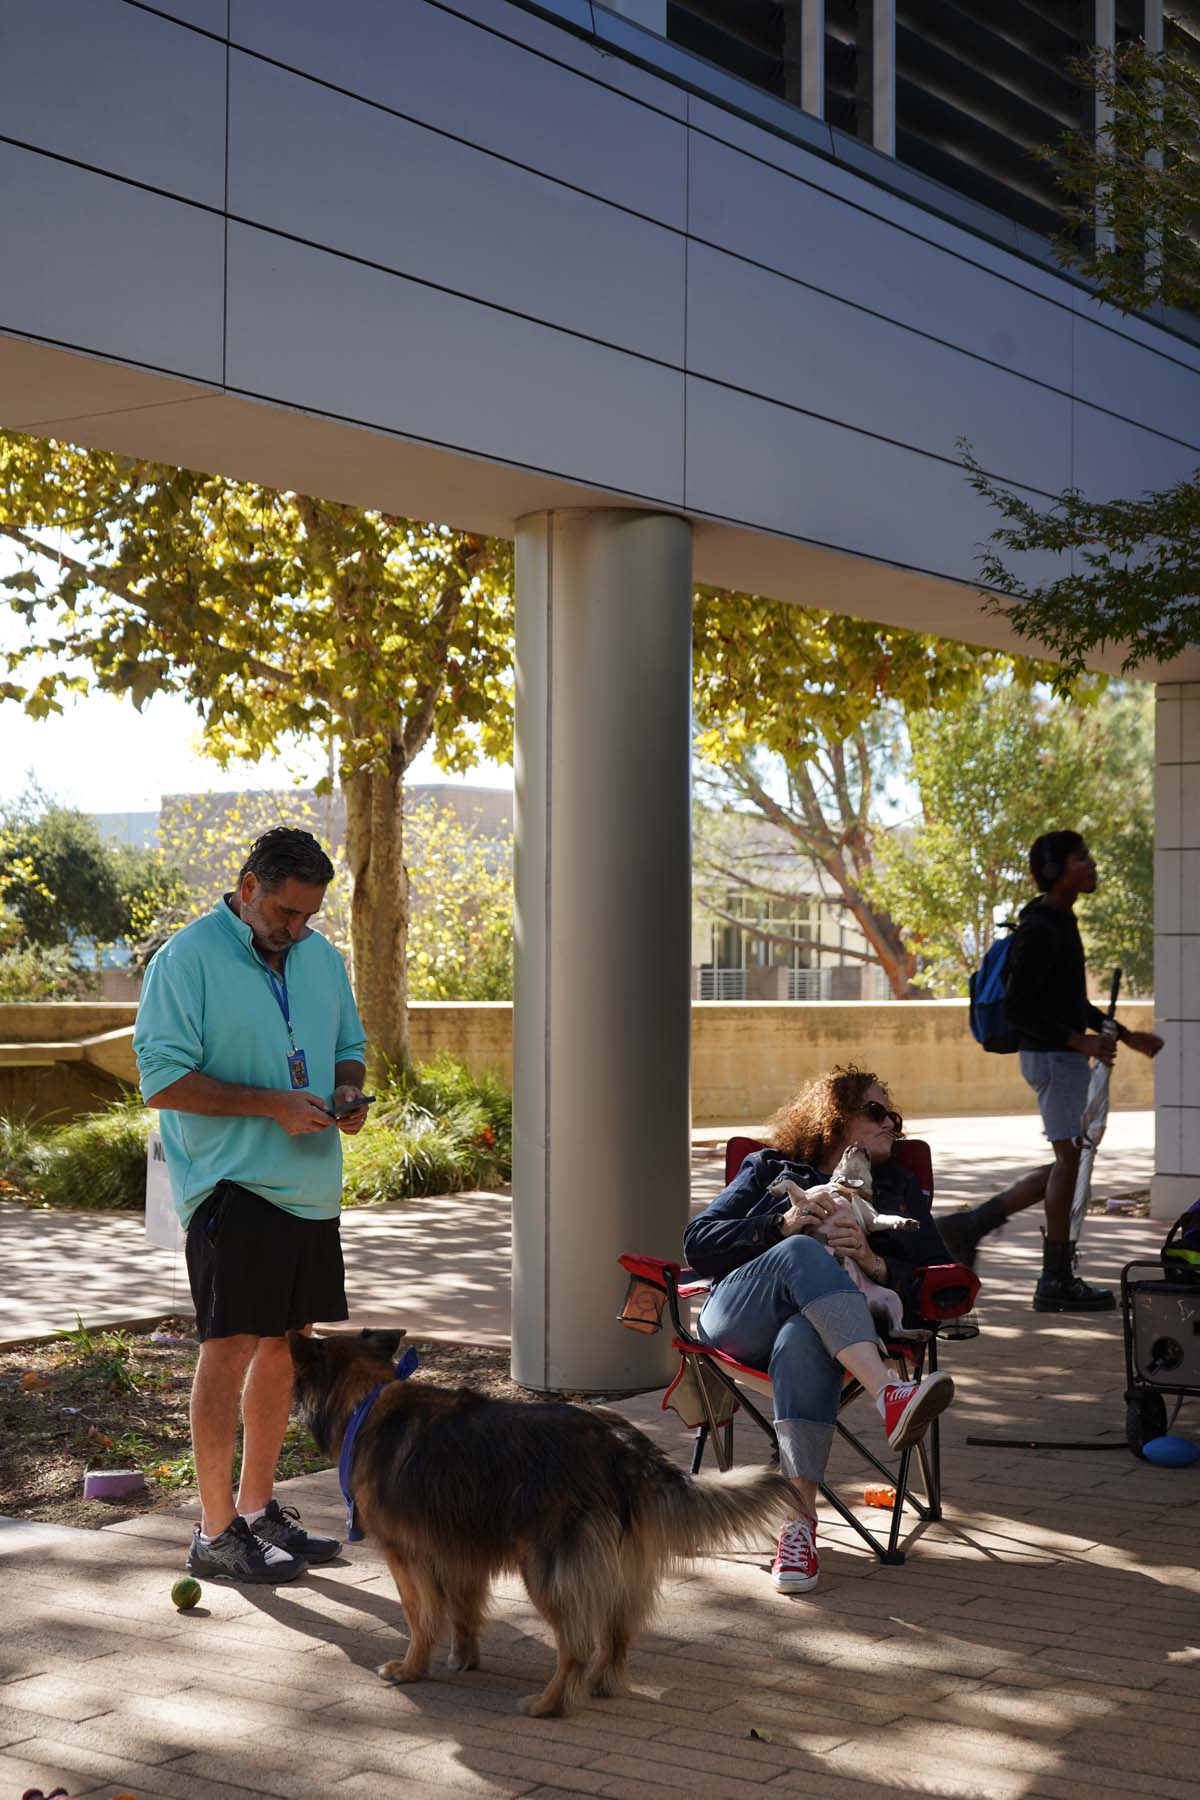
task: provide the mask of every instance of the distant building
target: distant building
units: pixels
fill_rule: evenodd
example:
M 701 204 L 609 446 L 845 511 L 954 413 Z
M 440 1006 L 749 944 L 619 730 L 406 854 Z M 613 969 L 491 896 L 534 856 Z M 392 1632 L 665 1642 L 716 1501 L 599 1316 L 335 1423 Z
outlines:
M 229 846 L 272 824 L 300 823 L 319 837 L 332 856 L 344 847 L 346 806 L 340 790 L 320 796 L 311 789 L 298 789 L 214 791 L 163 795 L 158 812 L 92 814 L 101 835 L 111 842 L 152 849 L 164 839 L 179 861 L 179 844 L 192 846 L 182 857 L 184 878 L 196 894 L 213 898 L 229 883 Z M 448 782 L 412 784 L 405 789 L 406 818 L 426 804 L 453 811 L 459 821 L 494 846 L 494 862 L 511 861 L 513 826 L 512 790 Z M 105 998 L 138 998 L 142 981 L 127 946 L 120 944 L 105 948 L 99 972 L 101 990 Z M 334 937 L 349 930 L 343 909 L 349 897 L 338 889 L 325 917 Z M 240 821 L 222 832 L 221 819 L 249 800 L 254 801 L 252 826 Z M 419 880 L 411 897 L 414 910 L 421 908 Z M 208 828 L 216 828 L 212 845 L 205 840 Z
M 762 891 L 732 881 L 723 886 L 719 873 L 705 875 L 705 846 L 699 847 L 692 930 L 693 998 L 704 1000 L 872 1000 L 892 997 L 886 976 L 878 964 L 864 960 L 870 947 L 840 895 L 835 895 L 784 834 L 764 820 L 732 812 L 723 816 L 720 828 L 723 840 L 716 860 L 762 883 Z
M 100 813 L 91 815 L 101 835 L 106 841 L 138 848 L 151 848 L 157 841 L 159 814 L 156 810 L 132 812 Z
M 464 825 L 473 825 L 484 836 L 502 838 L 513 834 L 513 793 L 507 789 L 446 782 L 414 784 L 406 788 L 407 811 L 427 801 L 453 810 Z M 164 794 L 159 811 L 97 813 L 92 816 L 103 838 L 109 841 L 148 849 L 158 844 L 160 823 L 164 814 L 173 814 L 186 805 L 214 820 L 243 797 L 244 791 L 212 791 L 204 793 Z M 322 797 L 310 789 L 271 790 L 269 795 L 277 801 L 281 819 L 285 818 L 290 804 L 316 818 L 320 834 L 331 851 L 343 846 L 345 834 L 345 809 L 340 791 Z
M 793 897 L 786 900 L 732 887 L 717 902 L 724 917 L 715 917 L 698 896 L 693 909 L 692 941 L 693 997 L 704 1000 L 845 1000 L 890 998 L 890 990 L 881 968 L 860 958 L 868 948 L 863 934 L 841 900 L 823 889 L 812 871 L 795 880 L 796 855 L 769 826 L 746 821 L 744 841 L 761 857 L 772 845 Z M 507 847 L 513 833 L 513 790 L 450 782 L 416 784 L 406 789 L 406 812 L 428 803 L 453 810 L 461 823 Z M 160 812 L 93 814 L 103 837 L 148 848 L 158 842 L 160 820 L 177 817 L 184 807 L 212 824 L 245 797 L 241 791 L 163 795 Z M 309 820 L 332 854 L 345 845 L 345 807 L 340 791 L 324 797 L 307 788 L 257 792 L 256 799 L 276 801 L 281 823 L 291 815 Z M 128 955 L 119 948 L 108 957 L 107 985 L 120 986 L 122 996 L 136 988 L 136 979 L 110 966 Z
M 716 918 L 698 903 L 693 916 L 693 998 L 705 1000 L 873 1000 L 893 997 L 883 968 L 850 954 L 869 950 L 865 938 L 843 903 L 817 891 L 815 883 L 811 892 L 788 901 L 732 890 L 723 898 L 722 910 L 742 922 Z

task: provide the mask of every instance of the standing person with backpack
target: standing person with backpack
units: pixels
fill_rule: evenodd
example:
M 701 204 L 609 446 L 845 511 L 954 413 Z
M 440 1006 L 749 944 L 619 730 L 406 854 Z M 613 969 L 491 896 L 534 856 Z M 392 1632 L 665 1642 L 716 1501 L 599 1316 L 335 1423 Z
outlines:
M 1109 1311 L 1115 1306 L 1113 1291 L 1090 1286 L 1075 1274 L 1070 1219 L 1080 1155 L 1079 1136 L 1088 1089 L 1091 1059 L 1112 1062 L 1119 1041 L 1152 1058 L 1162 1046 L 1161 1038 L 1117 1025 L 1115 1038 L 1102 1034 L 1103 1014 L 1088 1000 L 1084 952 L 1074 911 L 1078 898 L 1097 889 L 1097 868 L 1081 835 L 1071 830 L 1044 834 L 1030 847 L 1030 869 L 1041 894 L 1023 908 L 1011 940 L 988 955 L 1003 964 L 1005 1029 L 987 1034 L 973 1017 L 973 1029 L 987 1048 L 1019 1051 L 1022 1074 L 1034 1092 L 1055 1159 L 976 1208 L 938 1220 L 944 1241 L 957 1259 L 973 1266 L 981 1239 L 1002 1226 L 1013 1213 L 1045 1200 L 1046 1216 L 1043 1268 L 1033 1299 L 1034 1310 L 1049 1312 Z M 978 1013 L 987 967 L 973 985 L 973 1013 Z

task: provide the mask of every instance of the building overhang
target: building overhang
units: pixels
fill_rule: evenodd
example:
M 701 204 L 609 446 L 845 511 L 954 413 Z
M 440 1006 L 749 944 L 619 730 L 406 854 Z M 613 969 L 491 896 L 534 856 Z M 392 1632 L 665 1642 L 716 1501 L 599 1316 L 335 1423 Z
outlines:
M 302 410 L 11 334 L 0 334 L 0 426 L 92 448 L 217 473 L 287 491 L 304 492 L 500 537 L 511 537 L 518 517 L 550 509 L 649 504 L 636 494 L 566 480 L 552 473 Z M 695 529 L 695 580 L 1000 650 L 1036 655 L 1039 647 L 1018 637 L 1004 618 L 988 609 L 984 593 L 944 576 L 688 510 Z M 1137 669 L 1138 679 L 1200 680 L 1199 649 L 1168 665 Z M 1121 650 L 1091 659 L 1096 669 L 1120 672 Z

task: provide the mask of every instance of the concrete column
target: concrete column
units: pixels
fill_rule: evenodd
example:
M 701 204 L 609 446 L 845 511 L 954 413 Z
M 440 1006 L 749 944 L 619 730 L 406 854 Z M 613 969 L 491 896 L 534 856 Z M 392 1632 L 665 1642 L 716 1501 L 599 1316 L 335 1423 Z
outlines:
M 1156 829 L 1154 882 L 1156 1027 L 1166 1042 L 1155 1063 L 1156 1171 L 1152 1185 L 1152 1215 L 1172 1219 L 1200 1194 L 1200 683 L 1160 683 L 1156 692 Z
M 688 1211 L 690 1103 L 690 806 L 691 530 L 682 519 L 631 510 L 568 510 L 519 520 L 516 539 L 516 951 L 514 1049 L 513 1373 L 527 1386 L 605 1391 L 656 1385 L 672 1366 L 669 1333 L 642 1338 L 614 1322 L 626 1280 L 615 1259 L 629 1249 L 678 1260 Z

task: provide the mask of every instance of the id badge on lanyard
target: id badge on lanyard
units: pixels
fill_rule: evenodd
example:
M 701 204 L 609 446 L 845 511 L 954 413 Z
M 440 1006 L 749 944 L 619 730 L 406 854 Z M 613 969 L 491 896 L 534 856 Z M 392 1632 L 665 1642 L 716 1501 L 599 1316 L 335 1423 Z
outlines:
M 305 1051 L 296 1045 L 290 1017 L 290 1009 L 287 987 L 286 973 L 277 974 L 264 962 L 263 967 L 270 983 L 273 995 L 283 1017 L 291 1050 L 286 1058 L 291 1088 L 295 1090 L 305 1089 L 310 1085 Z

